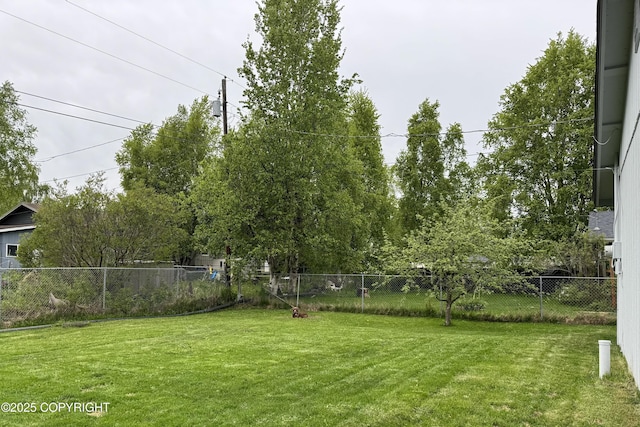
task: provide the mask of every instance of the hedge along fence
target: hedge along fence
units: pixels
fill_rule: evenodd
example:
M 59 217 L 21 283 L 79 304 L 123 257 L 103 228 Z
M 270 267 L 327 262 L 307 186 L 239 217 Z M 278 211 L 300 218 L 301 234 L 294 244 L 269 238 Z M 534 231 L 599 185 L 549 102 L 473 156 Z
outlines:
M 453 307 L 454 318 L 513 321 L 537 321 L 606 324 L 613 324 L 616 320 L 616 281 L 610 278 L 554 277 L 527 277 L 524 283 L 506 284 L 499 288 L 490 290 L 477 287 L 458 300 Z M 276 289 L 269 286 L 269 276 L 257 276 L 254 280 L 257 286 L 254 291 L 261 304 L 280 304 L 282 300 L 291 305 L 301 306 L 309 310 L 327 310 L 421 316 L 443 316 L 444 305 L 439 301 L 441 290 L 437 282 L 427 275 L 415 277 L 388 275 L 314 275 L 302 274 L 294 284 L 287 278 L 281 279 Z M 245 286 L 243 290 L 248 293 L 250 289 Z
M 54 268 L 32 269 L 0 269 L 0 328 L 46 323 L 59 320 L 94 319 L 108 317 L 142 316 L 184 313 L 206 309 L 235 300 L 235 294 L 218 280 L 212 280 L 206 268 L 177 267 L 173 268 Z

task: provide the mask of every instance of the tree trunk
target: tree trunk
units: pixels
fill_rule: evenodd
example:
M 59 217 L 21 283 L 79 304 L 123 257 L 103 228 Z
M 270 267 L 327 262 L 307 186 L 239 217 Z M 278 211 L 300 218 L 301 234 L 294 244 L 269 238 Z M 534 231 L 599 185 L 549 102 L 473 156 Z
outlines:
M 297 290 L 298 279 L 299 271 L 298 266 L 299 268 L 298 255 L 296 254 L 291 258 L 293 258 L 290 263 L 289 281 L 290 289 L 289 293 L 295 294 Z
M 445 326 L 450 326 L 451 324 L 451 310 L 453 302 L 449 299 L 447 299 L 445 309 Z
M 279 274 L 275 273 L 274 271 L 270 271 L 269 288 L 272 294 L 278 295 L 279 293 Z
M 289 289 L 288 293 L 294 296 L 297 292 L 298 278 L 299 273 L 296 271 L 291 271 L 289 277 Z

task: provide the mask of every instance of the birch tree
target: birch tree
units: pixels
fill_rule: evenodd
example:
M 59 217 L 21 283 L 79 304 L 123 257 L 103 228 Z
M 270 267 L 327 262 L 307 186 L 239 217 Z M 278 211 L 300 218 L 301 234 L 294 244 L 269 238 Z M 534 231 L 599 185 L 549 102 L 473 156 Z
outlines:
M 258 12 L 255 16 L 256 32 L 261 39 L 257 46 L 250 40 L 245 43 L 245 60 L 238 73 L 247 80 L 244 101 L 247 112 L 238 130 L 225 137 L 221 156 L 208 164 L 196 190 L 201 222 L 198 233 L 209 252 L 220 252 L 226 246 L 230 246 L 234 259 L 269 261 L 273 284 L 284 273 L 294 278 L 299 271 L 352 271 L 361 269 L 363 253 L 363 205 L 362 164 L 355 157 L 348 142 L 344 110 L 353 80 L 339 77 L 338 70 L 343 53 L 339 27 L 340 11 L 336 0 L 264 0 L 258 3 Z

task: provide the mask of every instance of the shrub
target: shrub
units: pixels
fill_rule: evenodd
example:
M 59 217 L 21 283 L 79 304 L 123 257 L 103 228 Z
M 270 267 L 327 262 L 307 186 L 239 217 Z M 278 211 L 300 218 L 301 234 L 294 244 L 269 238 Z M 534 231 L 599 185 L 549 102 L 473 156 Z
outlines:
M 476 298 L 463 298 L 456 302 L 456 307 L 461 310 L 466 311 L 479 311 L 483 310 L 486 306 L 486 302 L 480 299 Z
M 578 307 L 593 311 L 613 311 L 610 283 L 598 280 L 582 279 L 574 279 L 564 284 L 558 288 L 555 295 L 562 304 Z

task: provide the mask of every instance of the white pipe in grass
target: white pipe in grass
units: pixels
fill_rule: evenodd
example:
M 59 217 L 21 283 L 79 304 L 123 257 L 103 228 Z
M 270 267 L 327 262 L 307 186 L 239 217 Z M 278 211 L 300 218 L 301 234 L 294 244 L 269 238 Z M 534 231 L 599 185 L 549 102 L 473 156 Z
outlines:
M 599 340 L 599 376 L 601 379 L 605 375 L 610 374 L 610 350 L 611 340 Z

